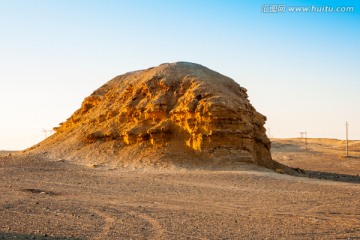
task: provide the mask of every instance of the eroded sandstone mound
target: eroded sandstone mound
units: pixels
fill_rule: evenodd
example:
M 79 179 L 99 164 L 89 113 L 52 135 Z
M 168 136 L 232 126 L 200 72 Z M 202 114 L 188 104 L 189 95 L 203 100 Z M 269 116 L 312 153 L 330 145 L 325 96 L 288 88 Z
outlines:
M 55 129 L 57 133 L 27 151 L 38 153 L 42 152 L 50 157 L 92 162 L 115 162 L 121 164 L 135 163 L 178 162 L 184 163 L 191 162 L 204 162 L 209 164 L 233 161 L 248 162 L 273 168 L 275 163 L 271 160 L 270 149 L 270 142 L 265 133 L 264 125 L 266 118 L 255 110 L 250 103 L 245 89 L 241 87 L 233 80 L 198 64 L 182 62 L 163 64 L 157 67 L 128 73 L 116 77 L 95 91 L 83 101 L 81 107 L 65 122 Z

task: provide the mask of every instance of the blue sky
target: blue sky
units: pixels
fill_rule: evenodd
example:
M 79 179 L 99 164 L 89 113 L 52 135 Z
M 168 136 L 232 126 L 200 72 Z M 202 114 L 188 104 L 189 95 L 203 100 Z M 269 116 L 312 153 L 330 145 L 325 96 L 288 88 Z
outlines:
M 130 71 L 156 66 L 164 62 L 187 61 L 199 63 L 232 78 L 248 90 L 250 100 L 257 110 L 268 117 L 266 127 L 271 129 L 272 137 L 298 137 L 300 131 L 307 131 L 309 137 L 344 138 L 345 120 L 350 123 L 350 139 L 360 139 L 360 112 L 358 107 L 360 100 L 360 1 L 285 1 L 287 6 L 354 6 L 354 12 L 340 13 L 336 12 L 298 13 L 291 12 L 279 13 L 261 13 L 262 5 L 276 5 L 285 2 L 276 0 L 222 1 L 177 1 L 173 0 L 143 1 L 80 1 L 0 0 L 0 107 L 1 111 L 0 126 L 0 149 L 24 149 L 42 140 L 45 136 L 41 129 L 51 129 L 68 118 L 81 104 L 82 100 L 94 90 L 115 76 Z

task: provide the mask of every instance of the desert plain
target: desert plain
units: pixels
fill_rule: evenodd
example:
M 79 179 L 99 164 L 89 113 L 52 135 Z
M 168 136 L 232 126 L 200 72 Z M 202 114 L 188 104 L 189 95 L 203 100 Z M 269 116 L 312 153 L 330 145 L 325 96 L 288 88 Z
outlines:
M 350 141 L 349 148 L 351 157 L 345 158 L 345 141 L 326 139 L 309 139 L 305 150 L 304 139 L 271 139 L 272 143 L 271 151 L 273 159 L 291 167 L 303 169 L 305 173 L 301 176 L 292 176 L 246 163 L 224 163 L 211 167 L 186 165 L 169 168 L 159 166 L 137 167 L 115 167 L 105 164 L 92 165 L 78 164 L 62 159 L 51 159 L 17 153 L 1 152 L 0 163 L 0 239 L 360 239 L 360 141 Z

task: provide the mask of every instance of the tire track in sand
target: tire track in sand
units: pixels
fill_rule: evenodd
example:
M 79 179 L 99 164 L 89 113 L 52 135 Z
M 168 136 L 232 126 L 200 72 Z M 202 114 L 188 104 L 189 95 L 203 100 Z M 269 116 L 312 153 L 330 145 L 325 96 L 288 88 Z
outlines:
M 154 218 L 149 216 L 149 215 L 133 211 L 129 211 L 128 213 L 135 215 L 140 218 L 144 220 L 150 224 L 154 230 L 155 232 L 153 237 L 147 239 L 152 239 L 157 240 L 162 239 L 166 239 L 165 236 L 165 231 L 159 222 Z
M 104 219 L 104 224 L 102 228 L 102 231 L 93 238 L 96 239 L 106 239 L 105 237 L 111 230 L 111 228 L 114 224 L 115 220 L 116 219 L 110 216 L 110 215 L 96 209 L 91 209 L 91 213 L 92 212 Z

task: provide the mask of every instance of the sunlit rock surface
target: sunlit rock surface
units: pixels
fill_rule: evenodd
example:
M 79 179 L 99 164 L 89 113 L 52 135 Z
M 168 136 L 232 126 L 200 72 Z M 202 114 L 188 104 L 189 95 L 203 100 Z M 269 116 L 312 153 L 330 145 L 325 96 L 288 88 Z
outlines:
M 136 163 L 151 164 L 160 163 L 191 163 L 220 164 L 224 162 L 248 162 L 272 168 L 273 164 L 270 153 L 270 142 L 265 133 L 264 125 L 266 118 L 255 110 L 249 101 L 245 88 L 239 86 L 234 80 L 198 64 L 182 62 L 161 65 L 156 67 L 124 74 L 114 78 L 92 93 L 89 97 L 85 98 L 80 108 L 66 121 L 55 128 L 57 133 L 27 151 L 38 153 L 42 152 L 49 157 L 92 162 L 112 162 L 121 164 Z

